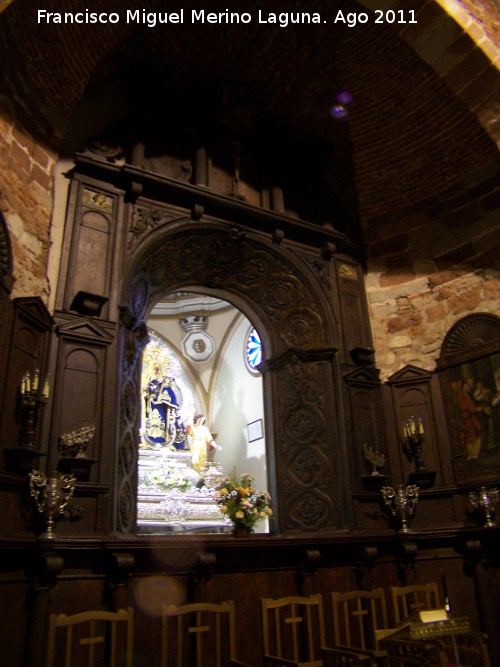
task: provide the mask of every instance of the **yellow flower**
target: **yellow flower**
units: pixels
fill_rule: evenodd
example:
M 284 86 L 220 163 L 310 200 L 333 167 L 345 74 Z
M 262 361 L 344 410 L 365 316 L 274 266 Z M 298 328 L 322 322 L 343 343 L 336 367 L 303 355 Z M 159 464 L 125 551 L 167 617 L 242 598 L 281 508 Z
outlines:
M 223 513 L 225 513 L 227 510 L 227 506 L 225 505 L 221 505 L 220 507 L 220 511 Z
M 221 496 L 222 495 L 226 495 L 228 494 L 228 490 L 226 488 L 222 488 L 220 491 Z
M 243 496 L 247 496 L 249 493 L 249 489 L 244 487 L 239 487 L 238 489 L 239 493 Z
M 260 512 L 259 516 L 263 519 L 266 518 L 266 513 L 264 512 Z
M 273 510 L 270 508 L 268 508 L 267 511 L 268 516 L 273 516 Z
M 241 511 L 239 511 L 235 513 L 235 518 L 240 519 L 244 518 L 244 513 Z

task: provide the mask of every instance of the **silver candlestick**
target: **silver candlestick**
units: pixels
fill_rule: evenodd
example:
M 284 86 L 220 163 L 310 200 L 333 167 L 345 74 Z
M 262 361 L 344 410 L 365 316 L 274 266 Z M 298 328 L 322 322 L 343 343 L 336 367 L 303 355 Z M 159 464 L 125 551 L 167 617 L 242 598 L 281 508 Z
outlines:
M 385 458 L 384 454 L 380 454 L 378 451 L 374 451 L 372 447 L 368 447 L 366 443 L 364 443 L 363 448 L 363 455 L 365 459 L 372 469 L 371 474 L 373 476 L 381 476 L 381 473 L 376 469 L 384 467 L 385 462 Z
M 90 424 L 85 420 L 80 428 L 76 426 L 71 430 L 65 428 L 59 440 L 58 446 L 58 450 L 63 457 L 67 457 L 86 458 L 85 453 L 89 443 L 95 434 L 96 424 L 94 419 Z
M 468 497 L 471 503 L 475 509 L 480 509 L 484 512 L 485 520 L 483 527 L 493 527 L 496 525 L 493 521 L 491 515 L 494 510 L 494 508 L 498 501 L 500 496 L 498 488 L 494 488 L 487 489 L 484 485 L 476 491 L 469 492 Z
M 58 471 L 51 472 L 49 476 L 42 472 L 37 470 L 32 470 L 29 474 L 31 496 L 34 498 L 38 511 L 44 514 L 47 524 L 46 531 L 41 537 L 47 539 L 54 539 L 54 534 L 55 524 L 58 516 L 62 514 L 74 492 L 76 479 L 73 475 L 64 474 Z
M 396 489 L 389 486 L 382 487 L 381 492 L 384 502 L 393 516 L 397 516 L 401 522 L 400 532 L 405 533 L 409 532 L 408 521 L 413 515 L 415 507 L 418 502 L 419 494 L 419 487 L 415 485 L 407 485 L 399 484 Z

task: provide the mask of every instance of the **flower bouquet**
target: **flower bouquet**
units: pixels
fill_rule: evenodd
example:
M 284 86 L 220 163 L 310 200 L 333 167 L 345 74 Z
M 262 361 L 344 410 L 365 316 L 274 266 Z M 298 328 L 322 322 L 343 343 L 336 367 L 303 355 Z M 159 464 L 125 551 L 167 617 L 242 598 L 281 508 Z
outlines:
M 268 493 L 257 491 L 254 485 L 255 477 L 245 472 L 238 478 L 233 470 L 231 475 L 220 480 L 215 488 L 215 498 L 220 510 L 233 524 L 233 535 L 238 536 L 253 534 L 255 524 L 260 520 L 272 517 L 273 512 L 270 506 L 270 497 Z

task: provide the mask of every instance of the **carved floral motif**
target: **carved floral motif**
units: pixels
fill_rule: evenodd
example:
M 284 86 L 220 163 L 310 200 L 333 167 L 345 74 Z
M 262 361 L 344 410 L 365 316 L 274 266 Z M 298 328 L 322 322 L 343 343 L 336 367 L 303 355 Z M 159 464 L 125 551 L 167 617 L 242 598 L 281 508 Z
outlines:
M 303 405 L 296 408 L 291 409 L 285 419 L 285 431 L 293 439 L 302 443 L 314 439 L 320 430 L 322 425 L 322 417 L 317 411 L 314 406 L 307 405 Z
M 326 499 L 315 493 L 308 491 L 292 499 L 289 505 L 290 518 L 304 530 L 311 530 L 322 524 L 328 516 L 330 509 L 329 504 Z
M 161 209 L 157 208 L 152 208 L 140 206 L 134 206 L 128 231 L 131 236 L 129 240 L 127 248 L 130 249 L 143 235 L 152 230 L 175 219 L 177 216 Z
M 304 485 L 310 485 L 317 481 L 319 475 L 326 465 L 321 461 L 313 447 L 303 447 L 294 458 L 292 458 L 290 469 L 299 482 Z

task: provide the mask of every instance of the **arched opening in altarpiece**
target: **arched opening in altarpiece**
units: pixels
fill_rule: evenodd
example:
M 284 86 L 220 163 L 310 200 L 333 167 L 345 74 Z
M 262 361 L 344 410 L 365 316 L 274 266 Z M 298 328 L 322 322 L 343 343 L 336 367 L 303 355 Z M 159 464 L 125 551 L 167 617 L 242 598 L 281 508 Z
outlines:
M 120 415 L 117 446 L 118 466 L 115 525 L 118 532 L 133 532 L 136 526 L 137 462 L 141 391 L 142 353 L 148 340 L 147 320 L 152 310 L 164 295 L 183 291 L 204 294 L 230 302 L 249 318 L 260 334 L 265 352 L 261 367 L 263 381 L 268 489 L 272 495 L 275 518 L 271 527 L 272 532 L 316 532 L 335 530 L 345 521 L 341 452 L 338 436 L 337 400 L 336 335 L 328 261 L 309 257 L 286 247 L 280 248 L 272 240 L 230 223 L 187 221 L 162 228 L 141 243 L 130 259 L 123 283 L 121 314 L 121 340 Z
M 250 359 L 254 362 L 258 335 L 249 320 L 239 310 L 223 299 L 182 291 L 163 297 L 154 307 L 147 321 L 149 340 L 142 354 L 141 393 L 141 423 L 139 440 L 137 522 L 139 532 L 152 534 L 200 532 L 224 532 L 231 527 L 220 511 L 214 497 L 214 488 L 219 480 L 233 471 L 254 475 L 259 490 L 267 490 L 267 478 L 262 376 L 247 360 L 247 351 L 251 351 Z M 198 413 L 204 416 L 215 445 L 194 442 L 188 427 Z M 258 522 L 255 532 L 268 532 L 268 520 Z

